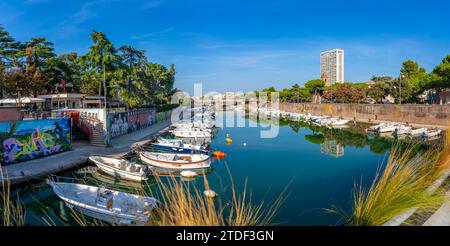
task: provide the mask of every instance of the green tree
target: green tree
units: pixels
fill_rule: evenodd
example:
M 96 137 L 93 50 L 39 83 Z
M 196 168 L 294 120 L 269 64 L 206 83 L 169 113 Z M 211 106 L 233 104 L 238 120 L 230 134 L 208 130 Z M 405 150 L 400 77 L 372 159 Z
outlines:
M 313 79 L 315 80 L 311 80 L 305 83 L 305 88 L 308 89 L 310 93 L 315 95 L 320 94 L 322 94 L 324 90 L 325 86 L 325 82 L 323 80 L 319 79 Z
M 97 75 L 92 74 L 84 78 L 98 79 L 99 76 L 96 76 L 101 73 L 103 77 L 103 83 L 98 82 L 98 95 L 102 95 L 102 90 L 101 85 L 103 84 L 103 93 L 106 98 L 106 89 L 108 86 L 108 81 L 107 75 L 111 75 L 114 71 L 118 64 L 117 64 L 120 60 L 116 50 L 110 40 L 108 40 L 105 34 L 97 31 L 94 31 L 90 34 L 93 45 L 89 49 L 89 51 L 86 55 L 82 57 L 82 62 L 83 68 L 87 70 L 94 70 Z
M 17 54 L 19 49 L 21 45 L 20 42 L 15 41 L 15 39 L 11 37 L 1 24 L 0 25 L 0 66 L 7 67 L 11 65 L 13 59 L 17 57 Z
M 359 102 L 365 98 L 366 96 L 366 87 L 362 85 L 358 84 L 348 83 L 338 83 L 333 85 L 326 88 L 324 92 L 324 98 L 331 101 L 334 101 L 342 103 L 355 103 Z
M 377 102 L 381 102 L 388 94 L 389 88 L 386 82 L 379 82 L 369 86 L 367 90 L 367 96 L 373 99 Z

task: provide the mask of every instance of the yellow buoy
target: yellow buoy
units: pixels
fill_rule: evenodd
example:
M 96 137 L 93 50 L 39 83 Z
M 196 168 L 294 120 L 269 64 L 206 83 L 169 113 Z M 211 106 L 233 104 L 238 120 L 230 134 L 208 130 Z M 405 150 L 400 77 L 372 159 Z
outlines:
M 226 138 L 226 142 L 229 144 L 233 143 L 232 142 L 232 139 L 230 138 Z

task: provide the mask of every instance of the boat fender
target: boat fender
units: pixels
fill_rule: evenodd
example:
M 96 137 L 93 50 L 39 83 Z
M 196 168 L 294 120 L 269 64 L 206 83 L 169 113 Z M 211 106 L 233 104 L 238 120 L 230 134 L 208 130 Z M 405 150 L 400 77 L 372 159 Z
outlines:
M 205 196 L 209 198 L 213 198 L 217 196 L 217 193 L 215 191 L 211 190 L 205 190 L 204 193 Z
M 213 154 L 215 157 L 220 158 L 225 158 L 226 156 L 227 155 L 223 152 L 219 151 L 214 151 Z
M 182 175 L 180 176 L 186 177 L 188 178 L 197 176 L 198 174 L 195 172 L 188 170 L 184 171 L 183 170 L 180 174 Z

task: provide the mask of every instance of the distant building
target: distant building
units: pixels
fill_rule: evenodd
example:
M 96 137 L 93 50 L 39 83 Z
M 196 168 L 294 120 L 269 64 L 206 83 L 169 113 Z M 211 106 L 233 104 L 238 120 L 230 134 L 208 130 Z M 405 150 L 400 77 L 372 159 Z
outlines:
M 321 77 L 325 82 L 327 86 L 331 85 L 335 83 L 341 83 L 345 81 L 344 78 L 345 63 L 344 58 L 344 50 L 340 49 L 333 49 L 331 50 L 325 51 L 320 54 Z

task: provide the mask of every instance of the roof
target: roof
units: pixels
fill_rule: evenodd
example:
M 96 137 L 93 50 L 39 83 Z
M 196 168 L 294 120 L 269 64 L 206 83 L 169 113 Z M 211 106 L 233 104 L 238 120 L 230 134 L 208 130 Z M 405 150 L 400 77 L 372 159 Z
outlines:
M 89 99 L 102 99 L 105 97 L 101 96 L 89 95 L 78 93 L 63 93 L 59 94 L 54 94 L 42 95 L 38 95 L 38 98 L 49 99 L 80 99 L 84 98 Z

